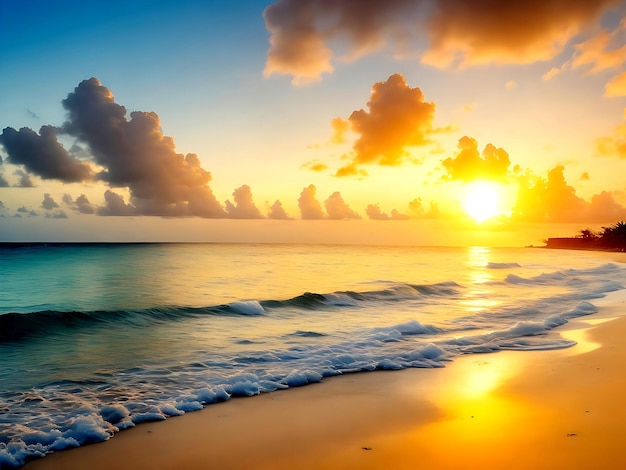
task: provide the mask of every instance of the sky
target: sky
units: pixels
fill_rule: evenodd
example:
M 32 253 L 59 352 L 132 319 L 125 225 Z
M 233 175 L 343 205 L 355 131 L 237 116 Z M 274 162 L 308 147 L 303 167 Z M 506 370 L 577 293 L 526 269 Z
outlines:
M 549 236 L 574 235 L 581 227 L 596 229 L 626 219 L 626 0 L 465 1 L 459 0 L 298 0 L 217 2 L 153 0 L 102 1 L 0 0 L 0 241 L 223 241 L 336 243 L 529 245 Z

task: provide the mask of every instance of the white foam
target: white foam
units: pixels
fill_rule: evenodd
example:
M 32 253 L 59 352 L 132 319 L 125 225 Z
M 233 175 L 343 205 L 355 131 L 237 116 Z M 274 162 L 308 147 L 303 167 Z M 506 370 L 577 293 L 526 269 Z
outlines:
M 320 382 L 322 379 L 322 375 L 315 371 L 311 370 L 302 370 L 302 371 L 293 369 L 281 382 L 290 387 L 296 387 L 306 385 L 306 384 Z
M 230 396 L 224 389 L 224 388 L 219 386 L 214 388 L 204 388 L 197 391 L 198 401 L 203 404 L 209 404 L 214 403 L 220 401 L 229 400 Z
M 231 309 L 240 314 L 245 315 L 254 316 L 261 315 L 265 315 L 265 310 L 261 304 L 258 301 L 254 300 L 252 301 L 240 301 L 229 303 L 228 305 Z
M 145 421 L 164 419 L 200 409 L 204 406 L 236 396 L 246 396 L 318 382 L 325 377 L 378 369 L 402 369 L 410 367 L 441 367 L 455 355 L 509 349 L 531 350 L 569 347 L 575 343 L 560 338 L 551 330 L 566 323 L 568 319 L 595 313 L 598 309 L 589 300 L 623 288 L 619 280 L 624 270 L 614 264 L 583 270 L 564 270 L 527 277 L 508 274 L 506 282 L 491 286 L 500 298 L 479 314 L 469 310 L 459 314 L 466 304 L 457 300 L 472 296 L 472 289 L 459 293 L 455 282 L 433 284 L 422 289 L 426 292 L 436 291 L 442 295 L 414 295 L 415 289 L 400 286 L 392 295 L 368 296 L 366 302 L 358 302 L 346 293 L 325 294 L 326 304 L 336 308 L 324 310 L 309 310 L 294 324 L 296 313 L 285 308 L 265 310 L 257 300 L 228 303 L 231 310 L 242 315 L 266 316 L 253 321 L 233 315 L 228 325 L 249 325 L 271 320 L 277 309 L 289 314 L 273 319 L 277 334 L 261 341 L 232 340 L 233 330 L 228 331 L 229 342 L 213 343 L 211 334 L 196 339 L 194 354 L 188 362 L 171 367 L 162 363 L 156 365 L 147 358 L 141 365 L 113 373 L 105 385 L 63 381 L 31 390 L 25 400 L 32 411 L 42 409 L 42 416 L 23 425 L 18 410 L 4 420 L 13 420 L 11 442 L 0 442 L 0 466 L 21 465 L 26 457 L 41 456 L 48 452 L 109 438 L 119 431 Z M 341 306 L 356 319 L 350 328 L 342 324 Z M 626 290 L 610 293 L 611 302 L 626 302 Z M 518 267 L 517 263 L 491 263 L 490 269 L 508 269 Z M 108 402 L 111 389 L 125 398 L 123 402 Z M 443 321 L 448 309 L 456 309 L 456 318 Z M 532 292 L 536 297 L 523 299 L 518 292 Z M 460 332 L 467 336 L 453 337 Z M 315 331 L 325 331 L 323 337 Z
M 129 412 L 123 405 L 119 404 L 113 404 L 111 405 L 106 405 L 101 408 L 100 413 L 101 417 L 106 421 L 112 424 L 114 424 L 127 418 L 131 415 Z

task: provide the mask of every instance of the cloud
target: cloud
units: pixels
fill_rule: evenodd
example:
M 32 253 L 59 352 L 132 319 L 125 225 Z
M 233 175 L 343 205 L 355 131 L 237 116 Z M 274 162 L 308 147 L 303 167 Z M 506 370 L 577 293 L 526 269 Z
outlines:
M 618 125 L 612 134 L 614 135 L 598 138 L 595 142 L 595 146 L 599 156 L 609 156 L 607 157 L 616 156 L 626 159 L 626 124 Z
M 45 217 L 51 219 L 67 219 L 68 217 L 67 213 L 65 211 L 61 210 L 56 210 L 58 211 L 50 212 L 46 212 Z
M 268 218 L 272 219 L 285 220 L 290 219 L 290 218 L 282 206 L 282 203 L 277 199 L 271 206 L 268 213 Z
M 366 209 L 366 213 L 371 220 L 405 220 L 410 219 L 410 216 L 400 213 L 395 209 L 391 210 L 391 215 L 382 212 L 378 204 L 369 204 Z
M 373 220 L 389 220 L 390 216 L 382 212 L 378 204 L 369 204 L 366 208 L 366 213 L 369 218 Z
M 316 198 L 316 187 L 312 184 L 303 189 L 298 200 L 298 206 L 300 210 L 302 219 L 309 220 L 324 219 L 325 216 L 320 203 Z
M 35 184 L 30 175 L 26 172 L 18 169 L 13 174 L 19 177 L 19 181 L 16 186 L 19 187 L 26 188 L 35 187 Z
M 302 167 L 310 170 L 316 172 L 322 172 L 328 169 L 328 165 L 324 163 L 317 161 L 312 161 L 305 163 Z
M 600 193 L 592 196 L 591 202 L 588 211 L 590 215 L 590 221 L 605 222 L 612 222 L 620 220 L 626 220 L 626 208 L 624 207 L 615 200 L 615 195 L 621 194 L 617 192 L 611 192 L 603 191 Z
M 454 0 L 341 0 L 278 0 L 265 8 L 264 17 L 270 44 L 264 73 L 266 77 L 274 74 L 291 75 L 293 84 L 300 85 L 321 79 L 322 73 L 331 73 L 334 68 L 333 63 L 337 50 L 345 51 L 341 58 L 345 60 L 353 60 L 391 45 L 396 57 L 416 56 L 421 53 L 421 61 L 441 68 L 464 67 L 493 63 L 525 64 L 554 58 L 571 38 L 595 22 L 607 9 L 615 4 L 616 0 L 551 0 L 532 2 L 513 0 L 505 2 Z
M 616 69 L 626 64 L 626 46 L 624 42 L 626 35 L 626 19 L 622 18 L 620 23 L 611 32 L 603 28 L 593 36 L 575 45 L 573 55 L 559 68 L 553 68 L 542 77 L 546 80 L 565 70 L 570 69 L 584 68 L 586 73 L 594 74 L 609 69 Z M 626 96 L 626 77 L 624 73 L 614 77 L 605 85 L 605 96 Z
M 557 75 L 562 71 L 562 69 L 557 67 L 554 67 L 552 68 L 542 76 L 542 79 L 547 81 L 551 79 Z
M 102 216 L 127 216 L 140 215 L 137 210 L 137 208 L 130 204 L 126 204 L 122 196 L 110 190 L 107 190 L 104 195 L 105 201 L 105 205 L 97 208 L 96 213 Z
M 617 68 L 626 62 L 626 45 L 623 44 L 623 36 L 626 31 L 626 20 L 623 18 L 619 25 L 612 31 L 602 30 L 592 37 L 580 43 L 575 45 L 575 52 L 571 64 L 572 68 L 583 67 L 588 67 L 588 73 L 596 73 L 608 69 Z
M 350 122 L 339 117 L 337 117 L 331 120 L 331 127 L 333 134 L 330 140 L 333 143 L 340 144 L 345 142 L 345 135 L 350 129 Z
M 362 218 L 346 204 L 339 192 L 334 192 L 329 198 L 325 200 L 324 205 L 329 218 L 332 220 L 359 219 Z
M 423 62 L 440 67 L 449 67 L 457 65 L 461 67 L 493 63 L 522 64 L 550 60 L 562 51 L 566 43 L 573 37 L 595 22 L 606 10 L 614 4 L 615 0 L 600 0 L 591 2 L 587 0 L 551 0 L 532 2 L 521 0 L 510 0 L 506 2 L 468 2 L 464 0 L 439 0 L 429 24 L 430 49 L 421 57 Z
M 517 82 L 513 80 L 508 80 L 510 81 L 506 82 L 505 87 L 507 89 L 513 89 L 517 87 Z
M 229 201 L 225 203 L 227 213 L 229 218 L 242 219 L 255 219 L 264 218 L 260 211 L 253 202 L 251 188 L 247 185 L 242 185 L 233 192 L 234 204 Z
M 47 125 L 40 128 L 39 134 L 29 128 L 23 127 L 19 131 L 7 126 L 0 135 L 0 142 L 7 151 L 9 162 L 16 165 L 23 165 L 28 171 L 37 175 L 43 179 L 55 179 L 66 183 L 87 181 L 93 177 L 91 166 L 70 155 L 57 140 L 57 129 Z
M 330 43 L 337 39 L 347 39 L 349 44 L 343 60 L 353 60 L 363 55 L 381 49 L 389 39 L 395 40 L 400 47 L 411 29 L 405 24 L 410 17 L 417 19 L 417 11 L 414 7 L 422 3 L 408 0 L 395 0 L 391 2 L 384 0 L 369 0 L 365 2 L 357 0 L 278 0 L 266 8 L 263 14 L 267 30 L 270 34 L 270 43 L 264 75 L 269 76 L 275 73 L 293 76 L 292 83 L 298 85 L 309 83 L 320 79 L 322 73 L 329 73 L 333 71 L 332 61 L 334 54 L 330 47 Z
M 340 168 L 336 171 L 335 176 L 338 177 L 359 176 L 364 177 L 368 175 L 366 171 L 358 167 L 357 163 L 354 161 Z
M 0 187 L 9 187 L 9 185 L 8 181 L 7 181 L 2 173 L 0 173 Z
M 626 72 L 624 72 L 612 78 L 605 86 L 605 91 L 604 96 L 609 97 L 626 96 Z
M 20 206 L 16 211 L 16 216 L 21 219 L 22 215 L 23 214 L 32 217 L 40 216 L 39 215 L 35 210 L 29 209 L 25 206 Z
M 67 205 L 73 210 L 79 213 L 84 214 L 92 214 L 96 213 L 96 210 L 87 197 L 83 193 L 74 200 L 70 194 L 63 194 L 63 202 Z
M 40 206 L 46 210 L 52 210 L 56 208 L 59 208 L 59 204 L 55 201 L 49 193 L 44 193 L 44 198 Z
M 95 213 L 95 210 L 88 199 L 84 194 L 79 195 L 75 201 L 75 205 L 79 213 L 86 214 L 91 214 Z
M 533 222 L 585 222 L 596 223 L 609 222 L 626 218 L 626 209 L 617 202 L 614 198 L 615 193 L 604 191 L 592 197 L 591 202 L 586 201 L 577 195 L 575 189 L 565 181 L 563 172 L 564 168 L 561 164 L 548 171 L 547 178 L 538 177 L 528 173 L 519 177 L 517 199 L 513 215 L 515 219 Z
M 518 217 L 528 221 L 561 222 L 567 222 L 579 220 L 585 209 L 585 201 L 576 195 L 575 189 L 566 183 L 563 173 L 564 169 L 563 165 L 558 165 L 548 172 L 547 179 L 525 175 L 520 178 L 515 211 Z
M 479 179 L 502 181 L 506 176 L 510 163 L 508 154 L 503 148 L 497 148 L 491 144 L 487 144 L 484 149 L 481 156 L 478 151 L 478 144 L 476 140 L 467 136 L 465 136 L 458 140 L 458 147 L 459 151 L 454 158 L 448 158 L 441 162 L 446 172 L 446 179 L 457 180 L 468 182 Z
M 40 119 L 38 115 L 30 109 L 28 108 L 27 107 L 26 112 L 31 118 L 39 120 Z
M 437 203 L 433 201 L 430 202 L 428 210 L 424 208 L 422 198 L 416 198 L 409 202 L 409 209 L 411 213 L 414 218 L 423 219 L 438 219 L 444 217 Z
M 94 77 L 81 83 L 61 102 L 68 113 L 68 121 L 64 123 L 63 130 L 88 145 L 96 162 L 105 169 L 97 177 L 113 187 L 128 187 L 131 195 L 130 205 L 119 214 L 130 212 L 144 215 L 222 217 L 226 215 L 208 185 L 212 175 L 202 168 L 197 155 L 190 153 L 185 155 L 176 153 L 173 138 L 163 135 L 157 113 L 135 111 L 130 113 L 130 119 L 126 119 L 126 109 L 115 102 L 113 94 Z M 124 207 L 115 205 L 112 210 L 118 209 Z M 109 211 L 108 201 L 104 213 Z M 128 207 L 135 208 L 131 212 Z
M 336 176 L 345 176 L 357 173 L 359 165 L 370 164 L 393 166 L 399 165 L 408 160 L 407 147 L 426 145 L 430 142 L 428 136 L 435 131 L 432 126 L 436 104 L 424 101 L 424 95 L 419 88 L 411 88 L 401 74 L 394 74 L 389 77 L 387 81 L 374 83 L 368 104 L 369 111 L 362 109 L 354 111 L 348 119 L 352 130 L 359 135 L 353 146 L 352 161 L 337 172 Z

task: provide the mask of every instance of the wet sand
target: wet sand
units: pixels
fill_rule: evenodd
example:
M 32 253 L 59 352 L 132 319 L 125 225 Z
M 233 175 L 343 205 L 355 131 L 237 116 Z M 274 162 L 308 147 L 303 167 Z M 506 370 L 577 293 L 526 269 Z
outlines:
M 563 334 L 580 342 L 571 349 L 552 351 L 511 351 L 463 356 L 442 369 L 416 369 L 399 371 L 362 373 L 324 380 L 319 384 L 211 405 L 201 411 L 155 423 L 147 423 L 121 433 L 109 441 L 57 453 L 26 464 L 25 470 L 112 469 L 369 469 L 626 469 L 626 407 L 622 405 L 626 392 L 626 317 L 604 321 L 623 312 L 625 303 L 569 324 Z

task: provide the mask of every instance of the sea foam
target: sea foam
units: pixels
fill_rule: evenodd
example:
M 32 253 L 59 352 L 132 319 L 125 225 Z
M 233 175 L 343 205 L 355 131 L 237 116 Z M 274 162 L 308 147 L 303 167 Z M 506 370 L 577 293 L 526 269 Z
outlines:
M 364 371 L 443 367 L 458 355 L 511 349 L 522 350 L 565 348 L 576 343 L 560 338 L 553 329 L 576 317 L 597 313 L 595 299 L 623 289 L 624 267 L 615 263 L 550 269 L 550 265 L 514 262 L 508 259 L 473 264 L 481 281 L 474 283 L 455 259 L 441 269 L 452 280 L 427 282 L 415 262 L 415 282 L 374 281 L 282 297 L 246 297 L 253 300 L 223 301 L 205 305 L 165 305 L 143 308 L 34 312 L 0 316 L 0 331 L 14 331 L 0 339 L 4 362 L 0 377 L 7 388 L 0 399 L 0 468 L 21 466 L 27 459 L 90 442 L 106 440 L 136 424 L 178 416 L 233 397 L 246 397 L 318 382 L 328 377 Z M 40 372 L 31 383 L 26 381 L 27 364 L 39 361 Z

